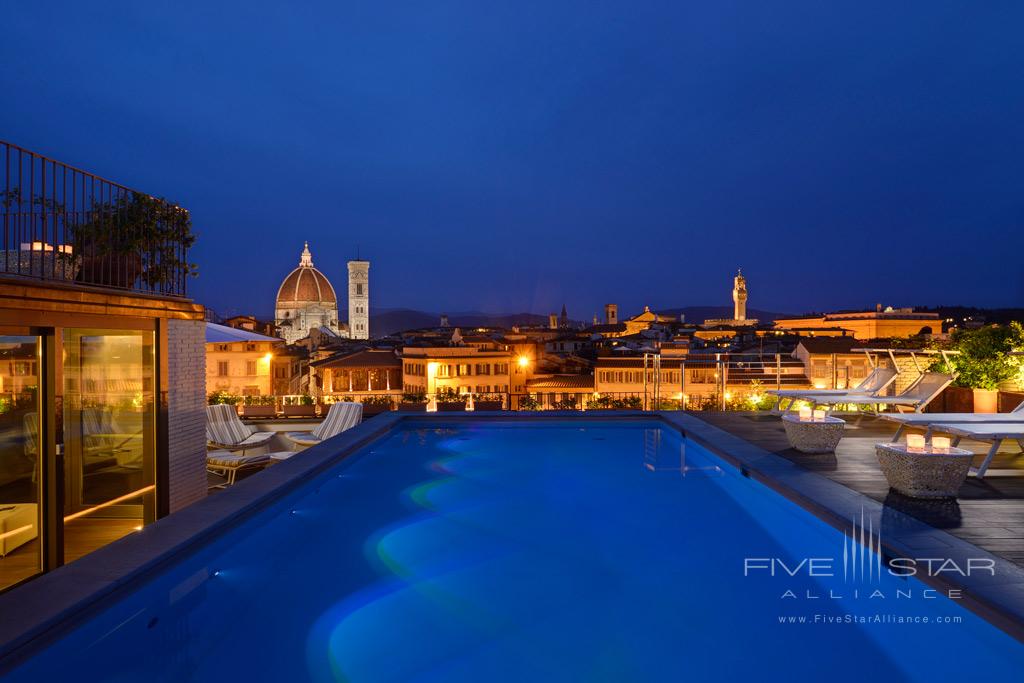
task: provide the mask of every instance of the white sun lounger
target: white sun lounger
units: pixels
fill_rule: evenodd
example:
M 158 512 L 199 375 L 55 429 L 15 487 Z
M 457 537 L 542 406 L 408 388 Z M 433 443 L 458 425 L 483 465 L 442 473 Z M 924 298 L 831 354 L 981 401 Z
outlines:
M 899 424 L 898 429 L 890 441 L 898 442 L 905 431 L 909 427 L 915 427 L 928 428 L 936 424 L 960 424 L 965 425 L 988 424 L 1018 424 L 1024 421 L 1024 401 L 1009 413 L 937 413 L 879 414 L 878 417 Z
M 795 401 L 801 399 L 810 399 L 820 396 L 854 395 L 867 395 L 876 396 L 885 391 L 898 375 L 897 371 L 890 368 L 877 367 L 855 387 L 848 389 L 803 389 L 769 390 L 765 392 L 777 397 L 776 409 L 780 409 L 783 399 L 790 399 L 790 404 L 785 412 L 792 410 Z
M 943 373 L 925 372 L 899 395 L 893 396 L 866 396 L 853 393 L 833 396 L 807 396 L 816 405 L 827 406 L 831 409 L 838 405 L 874 405 L 879 406 L 886 405 L 910 408 L 919 413 L 947 387 L 955 378 L 951 375 Z
M 1018 416 L 1017 424 L 966 424 L 962 423 L 942 424 L 934 424 L 930 426 L 928 431 L 929 435 L 935 432 L 951 434 L 954 438 L 953 445 L 958 445 L 963 438 L 968 438 L 992 443 L 982 463 L 975 472 L 977 478 L 983 478 L 994 457 L 1005 440 L 1015 440 L 1024 454 L 1024 417 Z

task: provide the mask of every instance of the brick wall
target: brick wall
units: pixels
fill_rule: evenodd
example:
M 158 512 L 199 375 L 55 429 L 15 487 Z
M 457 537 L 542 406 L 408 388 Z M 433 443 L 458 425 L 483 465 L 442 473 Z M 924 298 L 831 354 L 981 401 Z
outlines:
M 911 385 L 921 374 L 910 355 L 896 354 L 896 369 L 900 373 L 890 387 L 886 394 L 893 395 L 901 393 Z M 933 358 L 923 354 L 918 357 L 917 362 L 922 370 L 927 370 Z M 880 365 L 884 367 L 893 367 L 892 361 L 887 355 L 881 355 L 878 359 Z
M 205 323 L 201 321 L 183 320 L 169 320 L 168 325 L 168 393 L 169 487 L 170 511 L 173 512 L 207 496 L 206 460 L 205 413 L 206 398 Z

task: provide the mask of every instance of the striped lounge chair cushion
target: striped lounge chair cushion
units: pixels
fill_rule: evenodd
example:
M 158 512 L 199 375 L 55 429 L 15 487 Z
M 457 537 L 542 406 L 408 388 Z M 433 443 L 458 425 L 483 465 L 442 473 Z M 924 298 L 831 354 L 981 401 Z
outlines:
M 231 468 L 253 465 L 263 462 L 269 462 L 269 454 L 264 453 L 255 455 L 238 455 L 227 452 L 216 452 L 208 454 L 207 459 L 208 465 L 216 467 Z
M 341 402 L 332 404 L 326 417 L 321 424 L 314 429 L 311 434 L 316 439 L 322 441 L 337 435 L 360 423 L 362 415 L 362 404 Z
M 255 430 L 241 422 L 234 406 L 223 404 L 206 406 L 207 424 L 206 428 L 208 441 L 215 443 L 229 445 L 240 444 L 253 435 Z

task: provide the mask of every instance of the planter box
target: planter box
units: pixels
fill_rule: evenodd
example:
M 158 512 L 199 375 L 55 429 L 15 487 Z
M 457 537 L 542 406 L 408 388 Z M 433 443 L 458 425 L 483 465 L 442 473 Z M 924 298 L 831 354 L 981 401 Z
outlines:
M 425 403 L 403 402 L 398 403 L 398 412 L 426 412 L 427 404 Z
M 973 456 L 972 452 L 957 448 L 950 448 L 948 453 L 936 453 L 927 448 L 922 452 L 910 452 L 904 444 L 876 444 L 876 453 L 881 469 L 891 488 L 905 495 L 918 498 L 955 498 L 969 472 Z
M 973 390 L 969 388 L 949 386 L 945 389 L 940 396 L 927 407 L 926 412 L 955 413 L 972 413 L 974 410 L 974 397 Z
M 989 390 L 973 389 L 973 400 L 974 412 L 979 413 L 996 413 L 998 404 L 998 390 Z
M 382 413 L 390 411 L 390 406 L 382 405 L 377 404 L 373 405 L 369 405 L 363 404 L 363 416 L 364 418 L 375 416 Z
M 289 406 L 285 406 L 282 406 L 282 414 L 286 417 L 298 417 L 309 418 L 316 417 L 316 405 L 293 405 Z
M 0 271 L 6 274 L 23 275 L 58 280 L 73 281 L 79 272 L 81 261 L 79 256 L 64 256 L 53 251 L 3 250 L 0 253 Z
M 1001 413 L 1008 413 L 1012 411 L 1024 401 L 1024 392 L 1016 392 L 1000 391 L 998 401 L 998 411 Z
M 273 405 L 243 405 L 241 408 L 241 415 L 244 417 L 274 417 L 276 414 L 276 407 Z
M 467 403 L 463 401 L 461 402 L 437 402 L 437 412 L 458 412 L 465 411 Z
M 502 410 L 503 405 L 502 401 L 474 401 L 474 411 L 498 411 Z

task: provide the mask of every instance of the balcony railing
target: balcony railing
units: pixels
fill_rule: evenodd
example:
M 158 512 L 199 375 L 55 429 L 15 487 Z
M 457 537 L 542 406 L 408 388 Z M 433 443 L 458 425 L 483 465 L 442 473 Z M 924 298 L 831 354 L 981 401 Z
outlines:
M 0 140 L 0 225 L 3 241 L 0 245 L 0 275 L 182 297 L 186 295 L 186 280 L 191 271 L 186 254 L 193 241 L 188 210 Z

